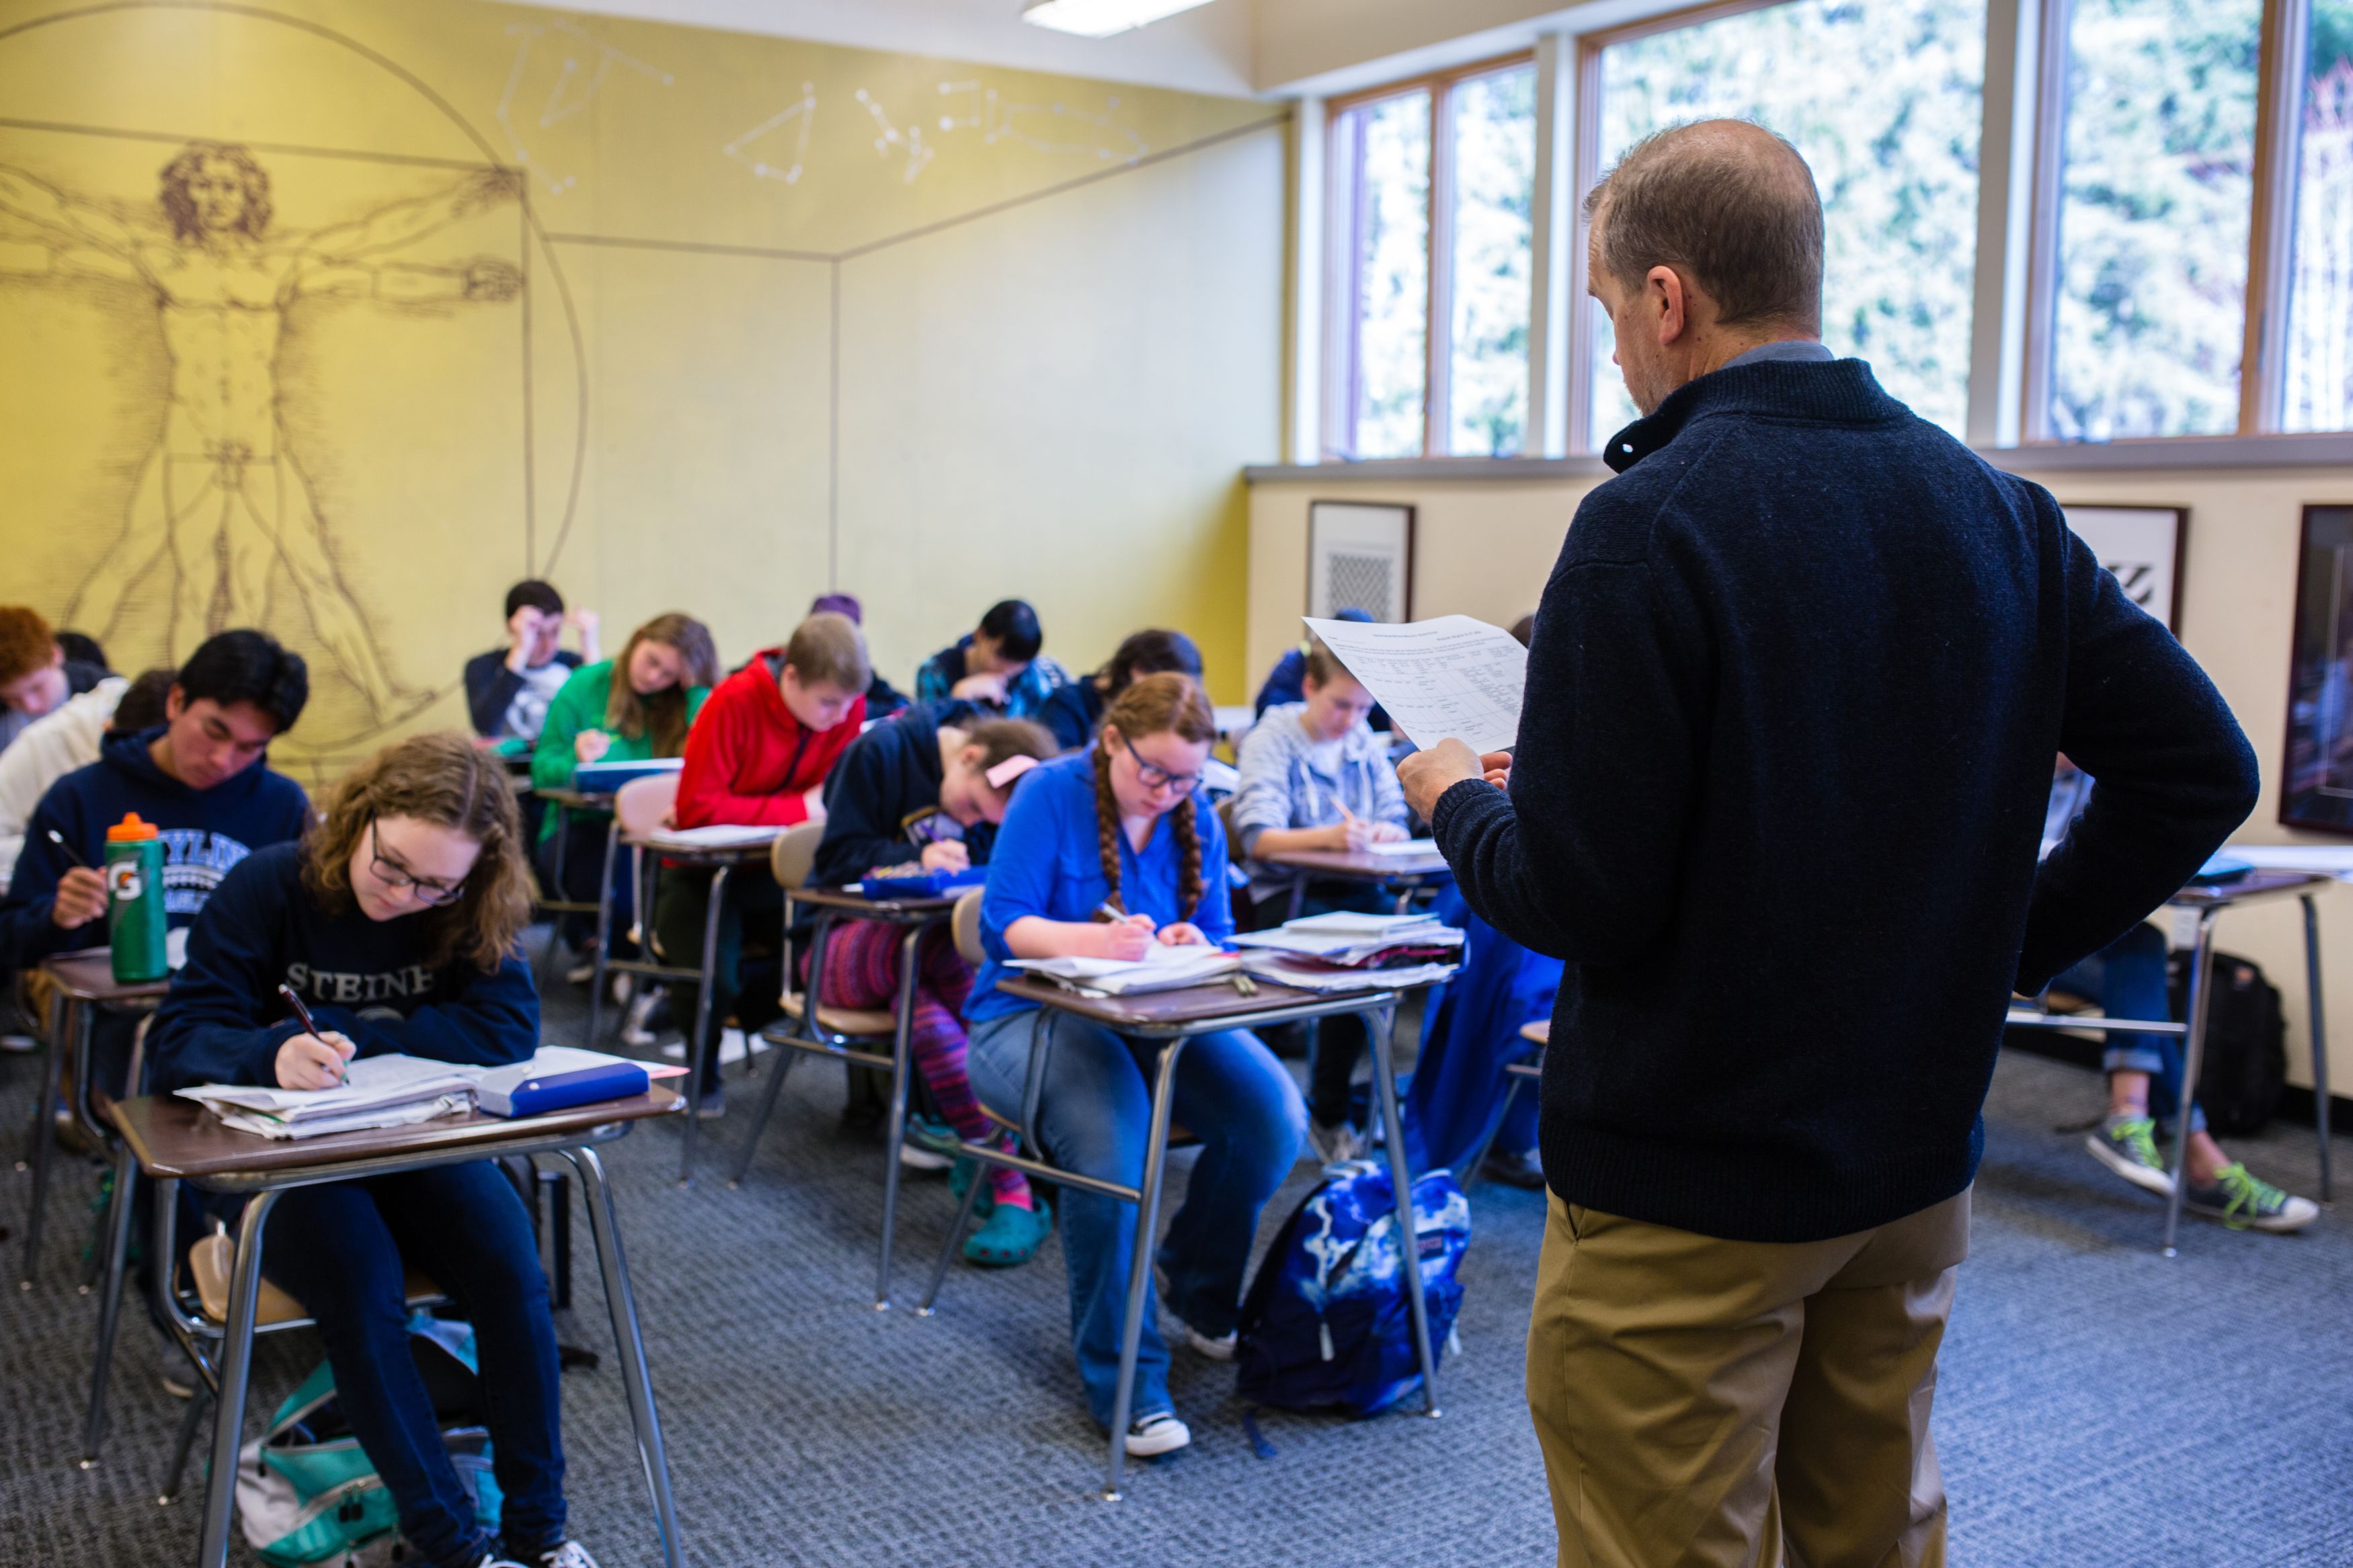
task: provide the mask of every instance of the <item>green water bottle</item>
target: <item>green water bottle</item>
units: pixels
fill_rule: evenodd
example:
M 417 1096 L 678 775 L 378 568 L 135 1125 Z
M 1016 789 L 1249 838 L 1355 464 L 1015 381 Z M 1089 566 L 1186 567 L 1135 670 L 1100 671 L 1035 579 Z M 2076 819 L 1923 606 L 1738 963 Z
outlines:
M 169 973 L 166 941 L 168 920 L 164 905 L 164 849 L 157 827 L 132 813 L 106 831 L 105 874 L 109 895 L 109 927 L 113 977 L 121 984 L 161 981 Z

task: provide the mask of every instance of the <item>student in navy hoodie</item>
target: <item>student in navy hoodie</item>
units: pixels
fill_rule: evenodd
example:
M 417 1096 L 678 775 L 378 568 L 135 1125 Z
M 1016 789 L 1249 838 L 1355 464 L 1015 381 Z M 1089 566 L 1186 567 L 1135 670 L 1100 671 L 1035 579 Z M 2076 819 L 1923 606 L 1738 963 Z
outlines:
M 917 703 L 859 737 L 843 755 L 825 784 L 826 826 L 812 869 L 812 881 L 824 887 L 903 874 L 963 871 L 986 863 L 1020 773 L 1058 752 L 1051 733 L 1030 721 L 993 718 L 970 701 Z M 919 1074 L 946 1124 L 934 1135 L 988 1142 L 1002 1136 L 980 1107 L 966 1077 L 967 1036 L 960 1018 L 974 979 L 945 927 L 934 925 L 919 944 L 911 1048 Z M 830 1006 L 888 1009 L 896 1004 L 903 930 L 879 921 L 853 920 L 836 923 L 828 941 L 819 994 Z M 1050 1226 L 1050 1213 L 1018 1170 L 993 1168 L 987 1219 L 963 1244 L 965 1258 L 987 1266 L 1016 1266 L 1033 1257 Z
M 532 885 L 517 809 L 499 763 L 454 732 L 415 736 L 380 751 L 337 784 L 321 825 L 303 840 L 249 855 L 223 883 L 191 931 L 188 955 L 149 1032 L 160 1093 L 212 1082 L 313 1089 L 333 1086 L 352 1058 L 396 1053 L 479 1066 L 527 1060 L 539 1042 L 539 1003 L 516 941 L 530 915 Z M 495 1163 L 480 1162 L 285 1191 L 265 1222 L 264 1271 L 317 1320 L 345 1417 L 396 1502 L 403 1536 L 433 1568 L 474 1568 L 512 1561 L 534 1568 L 594 1568 L 593 1559 L 565 1534 L 558 1359 L 545 1283 L 526 1211 Z M 453 1295 L 474 1328 L 502 1510 L 502 1543 L 486 1534 L 442 1444 L 429 1397 L 409 1370 L 403 1278 L 412 1264 Z M 276 992 L 283 983 L 302 995 L 322 1032 L 309 1034 Z
M 309 801 L 299 784 L 263 765 L 269 743 L 297 721 L 308 698 L 305 661 L 258 630 L 232 630 L 206 639 L 181 668 L 167 696 L 163 726 L 107 736 L 99 761 L 62 775 L 46 791 L 29 820 L 25 847 L 0 905 L 0 965 L 27 968 L 51 954 L 107 944 L 107 896 L 101 874 L 107 830 L 132 813 L 159 828 L 164 853 L 164 907 L 171 928 L 188 926 L 228 870 L 257 848 L 301 836 L 309 817 Z

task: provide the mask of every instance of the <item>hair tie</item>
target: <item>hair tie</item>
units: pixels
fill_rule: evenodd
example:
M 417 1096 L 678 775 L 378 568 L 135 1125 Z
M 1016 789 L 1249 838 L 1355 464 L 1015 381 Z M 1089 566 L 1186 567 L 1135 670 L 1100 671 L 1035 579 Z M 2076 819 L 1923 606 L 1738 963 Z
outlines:
M 987 770 L 984 775 L 986 782 L 993 790 L 1003 791 L 1018 779 L 1039 765 L 1039 759 L 1026 754 L 1016 754 Z

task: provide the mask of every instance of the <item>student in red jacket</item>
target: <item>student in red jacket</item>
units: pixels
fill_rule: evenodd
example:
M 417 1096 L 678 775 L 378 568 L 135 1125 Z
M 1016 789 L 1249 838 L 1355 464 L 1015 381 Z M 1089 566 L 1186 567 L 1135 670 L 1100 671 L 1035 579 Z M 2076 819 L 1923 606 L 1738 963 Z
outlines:
M 822 818 L 821 789 L 830 770 L 861 731 L 871 666 L 860 628 L 844 615 L 819 612 L 804 620 L 783 648 L 765 649 L 711 692 L 687 737 L 675 809 L 677 826 L 688 828 L 723 824 L 792 826 Z M 782 953 L 782 893 L 762 866 L 730 876 L 720 926 L 699 1112 L 708 1118 L 723 1110 L 716 1043 L 724 1020 L 738 1007 L 746 943 L 771 955 Z M 702 953 L 712 873 L 706 869 L 669 866 L 659 875 L 654 926 L 669 962 L 691 965 Z M 698 988 L 688 983 L 673 992 L 673 1016 L 691 1030 Z M 779 987 L 770 985 L 759 993 L 771 1016 Z M 746 1015 L 739 1020 L 747 1030 L 766 1020 Z

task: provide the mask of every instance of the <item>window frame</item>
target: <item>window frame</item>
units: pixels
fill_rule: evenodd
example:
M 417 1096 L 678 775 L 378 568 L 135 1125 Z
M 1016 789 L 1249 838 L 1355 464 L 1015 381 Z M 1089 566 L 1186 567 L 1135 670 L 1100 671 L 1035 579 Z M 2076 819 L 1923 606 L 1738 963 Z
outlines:
M 1487 58 L 1330 99 L 1325 104 L 1324 353 L 1321 443 L 1327 459 L 1364 461 L 1350 447 L 1359 388 L 1357 216 L 1361 206 L 1359 164 L 1341 159 L 1342 121 L 1351 110 L 1425 91 L 1429 98 L 1430 163 L 1427 185 L 1424 385 L 1422 436 L 1419 450 L 1404 460 L 1449 456 L 1452 350 L 1455 135 L 1451 101 L 1454 89 L 1474 79 L 1535 64 L 1532 47 Z M 1533 431 L 1523 435 L 1523 451 L 1533 440 Z

